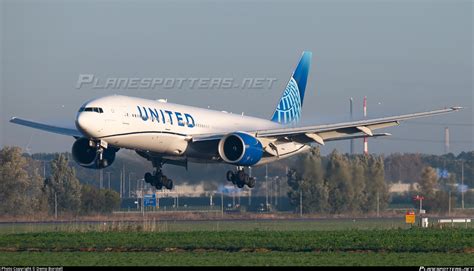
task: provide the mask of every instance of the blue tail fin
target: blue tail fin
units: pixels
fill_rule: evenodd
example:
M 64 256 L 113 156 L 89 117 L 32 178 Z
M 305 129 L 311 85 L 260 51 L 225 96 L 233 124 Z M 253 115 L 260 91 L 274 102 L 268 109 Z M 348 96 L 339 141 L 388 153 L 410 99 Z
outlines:
M 271 120 L 278 123 L 285 124 L 296 123 L 300 120 L 308 74 L 310 67 L 312 52 L 304 51 L 299 63 L 290 79 L 273 115 Z

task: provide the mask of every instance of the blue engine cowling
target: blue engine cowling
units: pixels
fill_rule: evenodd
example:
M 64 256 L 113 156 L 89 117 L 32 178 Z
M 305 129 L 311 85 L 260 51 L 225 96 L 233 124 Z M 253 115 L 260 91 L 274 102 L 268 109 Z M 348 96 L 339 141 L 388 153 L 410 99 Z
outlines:
M 225 162 L 236 165 L 241 166 L 250 166 L 255 164 L 259 162 L 263 154 L 263 150 L 261 142 L 256 138 L 248 134 L 240 132 L 236 132 L 225 136 L 219 141 L 218 150 L 220 156 Z
M 102 156 L 102 160 L 98 161 L 97 147 L 91 147 L 89 144 L 89 139 L 85 138 L 78 138 L 74 143 L 72 147 L 72 155 L 74 160 L 80 165 L 87 168 L 96 169 L 100 169 L 105 168 L 111 165 L 115 159 L 116 153 L 119 149 L 110 146 L 106 149 L 104 149 Z

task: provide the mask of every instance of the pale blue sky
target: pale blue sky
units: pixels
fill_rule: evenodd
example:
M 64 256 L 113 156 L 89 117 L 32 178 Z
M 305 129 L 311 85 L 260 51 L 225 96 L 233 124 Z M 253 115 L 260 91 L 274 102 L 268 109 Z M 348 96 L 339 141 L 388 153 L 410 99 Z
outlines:
M 73 122 L 78 107 L 86 100 L 115 93 L 152 99 L 165 98 L 172 102 L 213 108 L 266 118 L 270 118 L 283 89 L 303 50 L 313 51 L 313 60 L 304 103 L 303 122 L 311 124 L 344 120 L 348 118 L 348 99 L 354 96 L 356 115 L 361 116 L 362 96 L 368 96 L 369 117 L 373 117 L 435 109 L 453 105 L 467 107 L 462 112 L 411 122 L 386 130 L 394 135 L 392 140 L 370 140 L 369 150 L 376 153 L 407 152 L 443 153 L 444 124 L 449 124 L 451 135 L 451 151 L 474 150 L 473 146 L 472 21 L 473 3 L 469 1 L 266 1 L 262 2 L 222 1 L 195 2 L 191 1 L 1 1 L 1 117 L 0 144 L 28 146 L 33 152 L 69 151 L 74 139 L 33 130 L 8 123 L 9 117 L 16 116 L 43 121 Z M 74 89 L 80 73 L 92 73 L 102 77 L 230 77 L 238 79 L 249 77 L 269 77 L 278 79 L 271 89 L 251 90 L 234 89 L 220 90 L 187 89 L 173 90 L 94 90 L 90 88 Z M 350 143 L 342 141 L 324 146 L 323 153 L 336 148 L 346 152 Z M 424 139 L 428 141 L 400 141 L 396 139 Z M 359 152 L 363 145 L 358 141 L 356 147 Z

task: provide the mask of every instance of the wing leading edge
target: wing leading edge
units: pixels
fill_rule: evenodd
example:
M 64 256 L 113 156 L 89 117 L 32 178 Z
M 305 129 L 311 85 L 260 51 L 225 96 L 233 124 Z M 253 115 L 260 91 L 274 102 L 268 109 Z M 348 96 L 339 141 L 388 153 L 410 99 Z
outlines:
M 23 119 L 15 117 L 14 117 L 9 121 L 12 123 L 37 129 L 53 133 L 70 136 L 77 137 L 83 137 L 83 136 L 77 129 L 73 128 L 60 127 L 55 125 L 41 123 Z

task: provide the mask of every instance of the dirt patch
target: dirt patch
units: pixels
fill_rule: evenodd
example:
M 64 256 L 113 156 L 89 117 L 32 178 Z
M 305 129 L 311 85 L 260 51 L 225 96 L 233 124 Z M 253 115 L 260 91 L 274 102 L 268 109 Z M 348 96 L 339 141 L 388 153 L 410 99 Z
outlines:
M 164 248 L 163 251 L 168 252 L 184 252 L 187 250 L 180 248 Z
M 472 248 L 466 248 L 464 249 L 464 253 L 474 254 L 474 247 L 470 247 Z
M 97 249 L 92 247 L 89 247 L 85 248 L 80 248 L 79 251 L 84 252 L 95 252 L 96 250 Z

